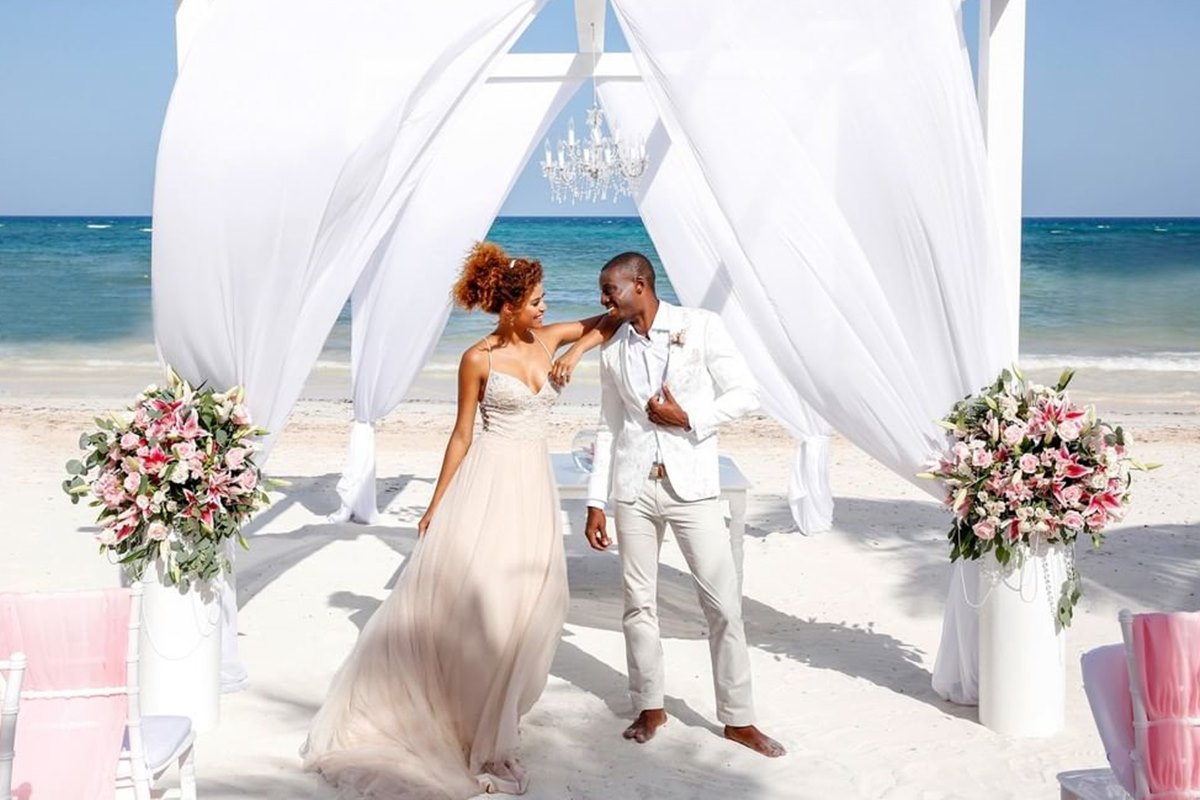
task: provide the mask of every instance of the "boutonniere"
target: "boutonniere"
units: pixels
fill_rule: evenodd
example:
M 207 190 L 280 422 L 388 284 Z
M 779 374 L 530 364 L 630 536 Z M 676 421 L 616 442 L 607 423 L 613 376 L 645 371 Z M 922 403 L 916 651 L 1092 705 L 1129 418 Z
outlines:
M 669 340 L 669 346 L 682 347 L 686 344 L 686 337 L 685 332 L 683 329 L 670 333 Z

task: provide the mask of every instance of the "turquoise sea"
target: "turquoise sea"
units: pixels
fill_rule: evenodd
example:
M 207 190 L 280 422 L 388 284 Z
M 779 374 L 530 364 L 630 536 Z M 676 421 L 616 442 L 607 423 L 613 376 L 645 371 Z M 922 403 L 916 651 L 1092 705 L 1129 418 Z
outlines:
M 1036 366 L 1067 362 L 1095 369 L 1182 372 L 1200 371 L 1200 219 L 1028 219 L 1024 224 L 1022 282 L 1022 362 Z M 0 364 L 85 360 L 95 364 L 153 360 L 150 312 L 150 247 L 152 220 L 145 217 L 0 217 Z M 631 248 L 655 256 L 652 243 L 638 218 L 501 218 L 488 235 L 513 253 L 540 257 L 547 270 L 547 292 L 551 319 L 575 318 L 597 310 L 596 270 L 609 256 Z M 449 365 L 464 345 L 490 327 L 488 317 L 455 312 L 440 342 L 435 363 Z M 346 308 L 332 330 L 322 361 L 348 362 L 349 312 Z M 667 281 L 665 295 L 674 297 Z

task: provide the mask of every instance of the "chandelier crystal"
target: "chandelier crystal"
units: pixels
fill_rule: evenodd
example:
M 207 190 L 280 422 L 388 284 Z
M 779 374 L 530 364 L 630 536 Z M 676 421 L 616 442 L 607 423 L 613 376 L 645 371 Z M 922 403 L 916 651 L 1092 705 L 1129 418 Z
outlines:
M 634 197 L 648 163 L 644 139 L 622 141 L 620 129 L 614 129 L 610 138 L 605 132 L 604 112 L 598 105 L 593 73 L 593 101 L 586 114 L 587 134 L 581 139 L 576 136 L 574 118 L 568 119 L 567 137 L 558 141 L 555 150 L 546 140 L 542 172 L 549 182 L 553 201 L 561 203 L 569 199 L 572 205 L 581 201 L 597 202 L 611 198 L 615 202 L 625 196 Z

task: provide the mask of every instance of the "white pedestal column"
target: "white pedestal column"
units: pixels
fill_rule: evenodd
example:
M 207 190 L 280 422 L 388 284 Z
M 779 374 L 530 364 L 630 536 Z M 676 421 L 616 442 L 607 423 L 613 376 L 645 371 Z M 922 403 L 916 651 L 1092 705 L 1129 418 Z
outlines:
M 218 594 L 210 584 L 193 584 L 189 591 L 181 593 L 178 587 L 164 585 L 157 567 L 148 567 L 143 577 L 142 623 L 140 631 L 141 705 L 143 715 L 177 715 L 191 718 L 194 731 L 205 732 L 214 729 L 219 721 L 221 651 L 221 609 Z
M 1061 587 L 1067 572 L 1065 550 L 1060 546 L 1054 546 L 1037 553 L 1029 552 L 1020 564 L 1012 563 L 1005 569 L 990 554 L 981 561 L 979 592 L 983 598 L 979 620 L 979 722 L 998 733 L 1020 737 L 1047 737 L 1059 732 L 1063 726 L 1065 682 L 1065 633 L 1057 628 L 1056 613 Z

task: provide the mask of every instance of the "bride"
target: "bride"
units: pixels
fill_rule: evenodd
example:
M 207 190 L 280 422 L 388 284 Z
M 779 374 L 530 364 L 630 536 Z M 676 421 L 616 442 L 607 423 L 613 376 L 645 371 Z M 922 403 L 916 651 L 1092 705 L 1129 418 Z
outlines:
M 519 721 L 542 693 L 568 609 L 568 589 L 557 493 L 545 439 L 547 416 L 560 391 L 548 378 L 556 348 L 612 325 L 604 315 L 576 322 L 541 325 L 546 306 L 539 261 L 509 257 L 498 245 L 484 242 L 474 247 L 454 288 L 454 300 L 465 309 L 481 309 L 500 317 L 495 331 L 463 354 L 459 368 L 457 417 L 429 508 L 418 523 L 419 543 L 390 596 L 368 622 L 313 721 L 302 753 L 305 770 L 317 771 L 345 797 L 376 797 L 402 800 L 462 799 L 484 792 L 524 793 L 528 781 L 516 757 Z M 476 409 L 482 419 L 480 436 L 474 437 Z M 599 343 L 595 333 L 585 343 Z

